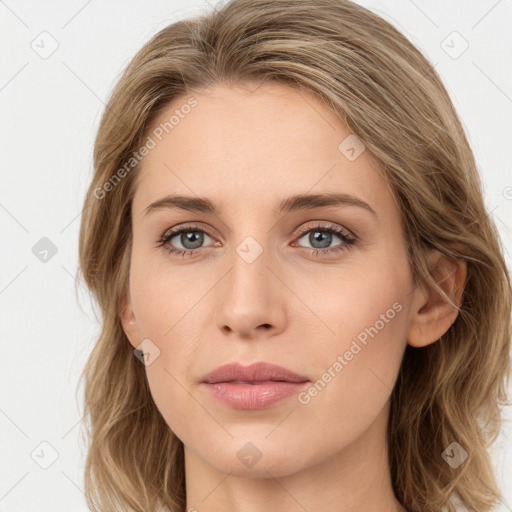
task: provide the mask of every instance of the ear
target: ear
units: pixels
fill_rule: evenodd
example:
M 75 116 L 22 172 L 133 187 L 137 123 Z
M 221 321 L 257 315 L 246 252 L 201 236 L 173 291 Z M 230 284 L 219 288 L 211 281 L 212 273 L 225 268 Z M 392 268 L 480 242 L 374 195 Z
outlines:
M 141 343 L 141 339 L 137 323 L 133 309 L 129 290 L 128 286 L 121 301 L 119 309 L 119 316 L 124 331 L 131 345 L 135 348 Z
M 408 335 L 408 344 L 414 347 L 423 347 L 436 341 L 446 332 L 456 319 L 458 312 L 442 294 L 426 286 L 421 288 L 416 288 L 413 300 Z M 429 255 L 429 267 L 434 280 L 453 303 L 460 307 L 467 273 L 466 261 L 449 257 L 434 249 Z

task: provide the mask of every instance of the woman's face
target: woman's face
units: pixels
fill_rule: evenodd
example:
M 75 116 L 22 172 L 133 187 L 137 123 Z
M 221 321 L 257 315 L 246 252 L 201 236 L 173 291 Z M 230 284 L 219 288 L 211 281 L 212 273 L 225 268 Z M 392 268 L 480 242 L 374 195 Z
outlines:
M 146 372 L 154 401 L 171 430 L 183 441 L 187 455 L 232 475 L 287 475 L 315 465 L 352 446 L 374 424 L 385 425 L 391 393 L 407 341 L 413 302 L 416 296 L 408 261 L 399 212 L 390 192 L 368 152 L 337 116 L 313 95 L 275 84 L 218 85 L 174 101 L 152 128 L 132 205 L 133 233 L 128 304 L 121 319 L 132 345 L 146 351 Z M 274 363 L 302 376 L 302 384 L 252 384 L 248 383 L 209 385 L 201 381 L 213 369 L 234 361 L 246 366 L 256 362 Z M 158 245 L 163 236 L 187 227 L 191 233 L 169 235 L 164 246 Z

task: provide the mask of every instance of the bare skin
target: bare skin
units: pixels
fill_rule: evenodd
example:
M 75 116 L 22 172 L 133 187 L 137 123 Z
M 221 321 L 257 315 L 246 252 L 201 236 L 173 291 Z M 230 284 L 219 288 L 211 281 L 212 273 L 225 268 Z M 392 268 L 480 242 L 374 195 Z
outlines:
M 367 150 L 351 161 L 337 147 L 351 132 L 320 100 L 281 84 L 217 84 L 193 96 L 198 104 L 144 157 L 132 206 L 133 242 L 128 294 L 120 309 L 123 327 L 134 348 L 148 338 L 161 352 L 146 369 L 153 398 L 167 424 L 185 444 L 187 510 L 255 512 L 277 510 L 284 512 L 375 512 L 404 511 L 393 493 L 387 459 L 386 431 L 389 414 L 390 396 L 407 343 L 419 347 L 435 342 L 455 320 L 457 312 L 432 292 L 414 286 L 398 209 L 389 190 Z M 255 410 L 237 410 L 214 399 L 200 382 L 204 374 L 232 360 L 246 365 L 256 361 L 270 361 L 326 385 L 315 393 L 288 397 L 271 406 Z M 355 204 L 320 206 L 278 214 L 279 202 L 294 194 L 344 193 L 365 202 L 375 213 Z M 447 260 L 434 251 L 430 257 L 446 292 L 456 300 L 466 276 L 465 263 Z M 172 208 L 146 210 L 147 206 L 169 194 L 208 198 L 221 210 L 218 214 Z M 156 243 L 168 230 L 192 226 L 197 238 L 175 235 L 163 248 Z M 177 98 L 160 117 L 163 122 L 190 97 Z M 260 459 L 250 467 L 238 456 L 243 448 Z M 353 345 L 371 325 L 375 329 L 356 353 Z M 325 231 L 328 225 L 355 239 L 351 245 L 338 234 Z M 184 256 L 168 252 L 169 248 L 188 252 Z M 343 357 L 342 369 L 333 364 Z M 244 254 L 257 255 L 250 263 Z

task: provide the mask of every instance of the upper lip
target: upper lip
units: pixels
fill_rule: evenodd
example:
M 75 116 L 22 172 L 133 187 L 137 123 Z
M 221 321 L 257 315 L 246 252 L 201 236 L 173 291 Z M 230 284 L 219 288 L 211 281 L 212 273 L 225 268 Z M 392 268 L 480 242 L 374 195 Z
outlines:
M 306 377 L 298 374 L 288 369 L 272 363 L 264 362 L 256 362 L 248 366 L 244 366 L 237 362 L 224 364 L 207 374 L 202 378 L 201 382 L 206 383 L 232 382 L 234 381 L 251 383 L 253 382 L 276 381 L 299 382 L 305 382 L 310 380 Z

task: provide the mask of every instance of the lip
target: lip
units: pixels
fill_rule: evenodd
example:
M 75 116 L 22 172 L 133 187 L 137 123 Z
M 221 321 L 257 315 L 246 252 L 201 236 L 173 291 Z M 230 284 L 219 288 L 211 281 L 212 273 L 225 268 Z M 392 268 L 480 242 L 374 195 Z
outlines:
M 295 382 L 295 383 L 308 381 L 309 379 L 290 370 L 281 366 L 274 364 L 261 361 L 245 366 L 237 362 L 228 363 L 217 368 L 203 377 L 201 382 L 213 384 L 223 382 L 255 382 L 276 381 Z
M 204 376 L 201 381 L 212 396 L 235 409 L 260 409 L 271 405 L 283 399 L 296 394 L 311 381 L 306 377 L 298 374 L 288 369 L 271 363 L 263 362 L 254 363 L 248 366 L 244 366 L 239 363 L 235 362 L 221 366 Z

